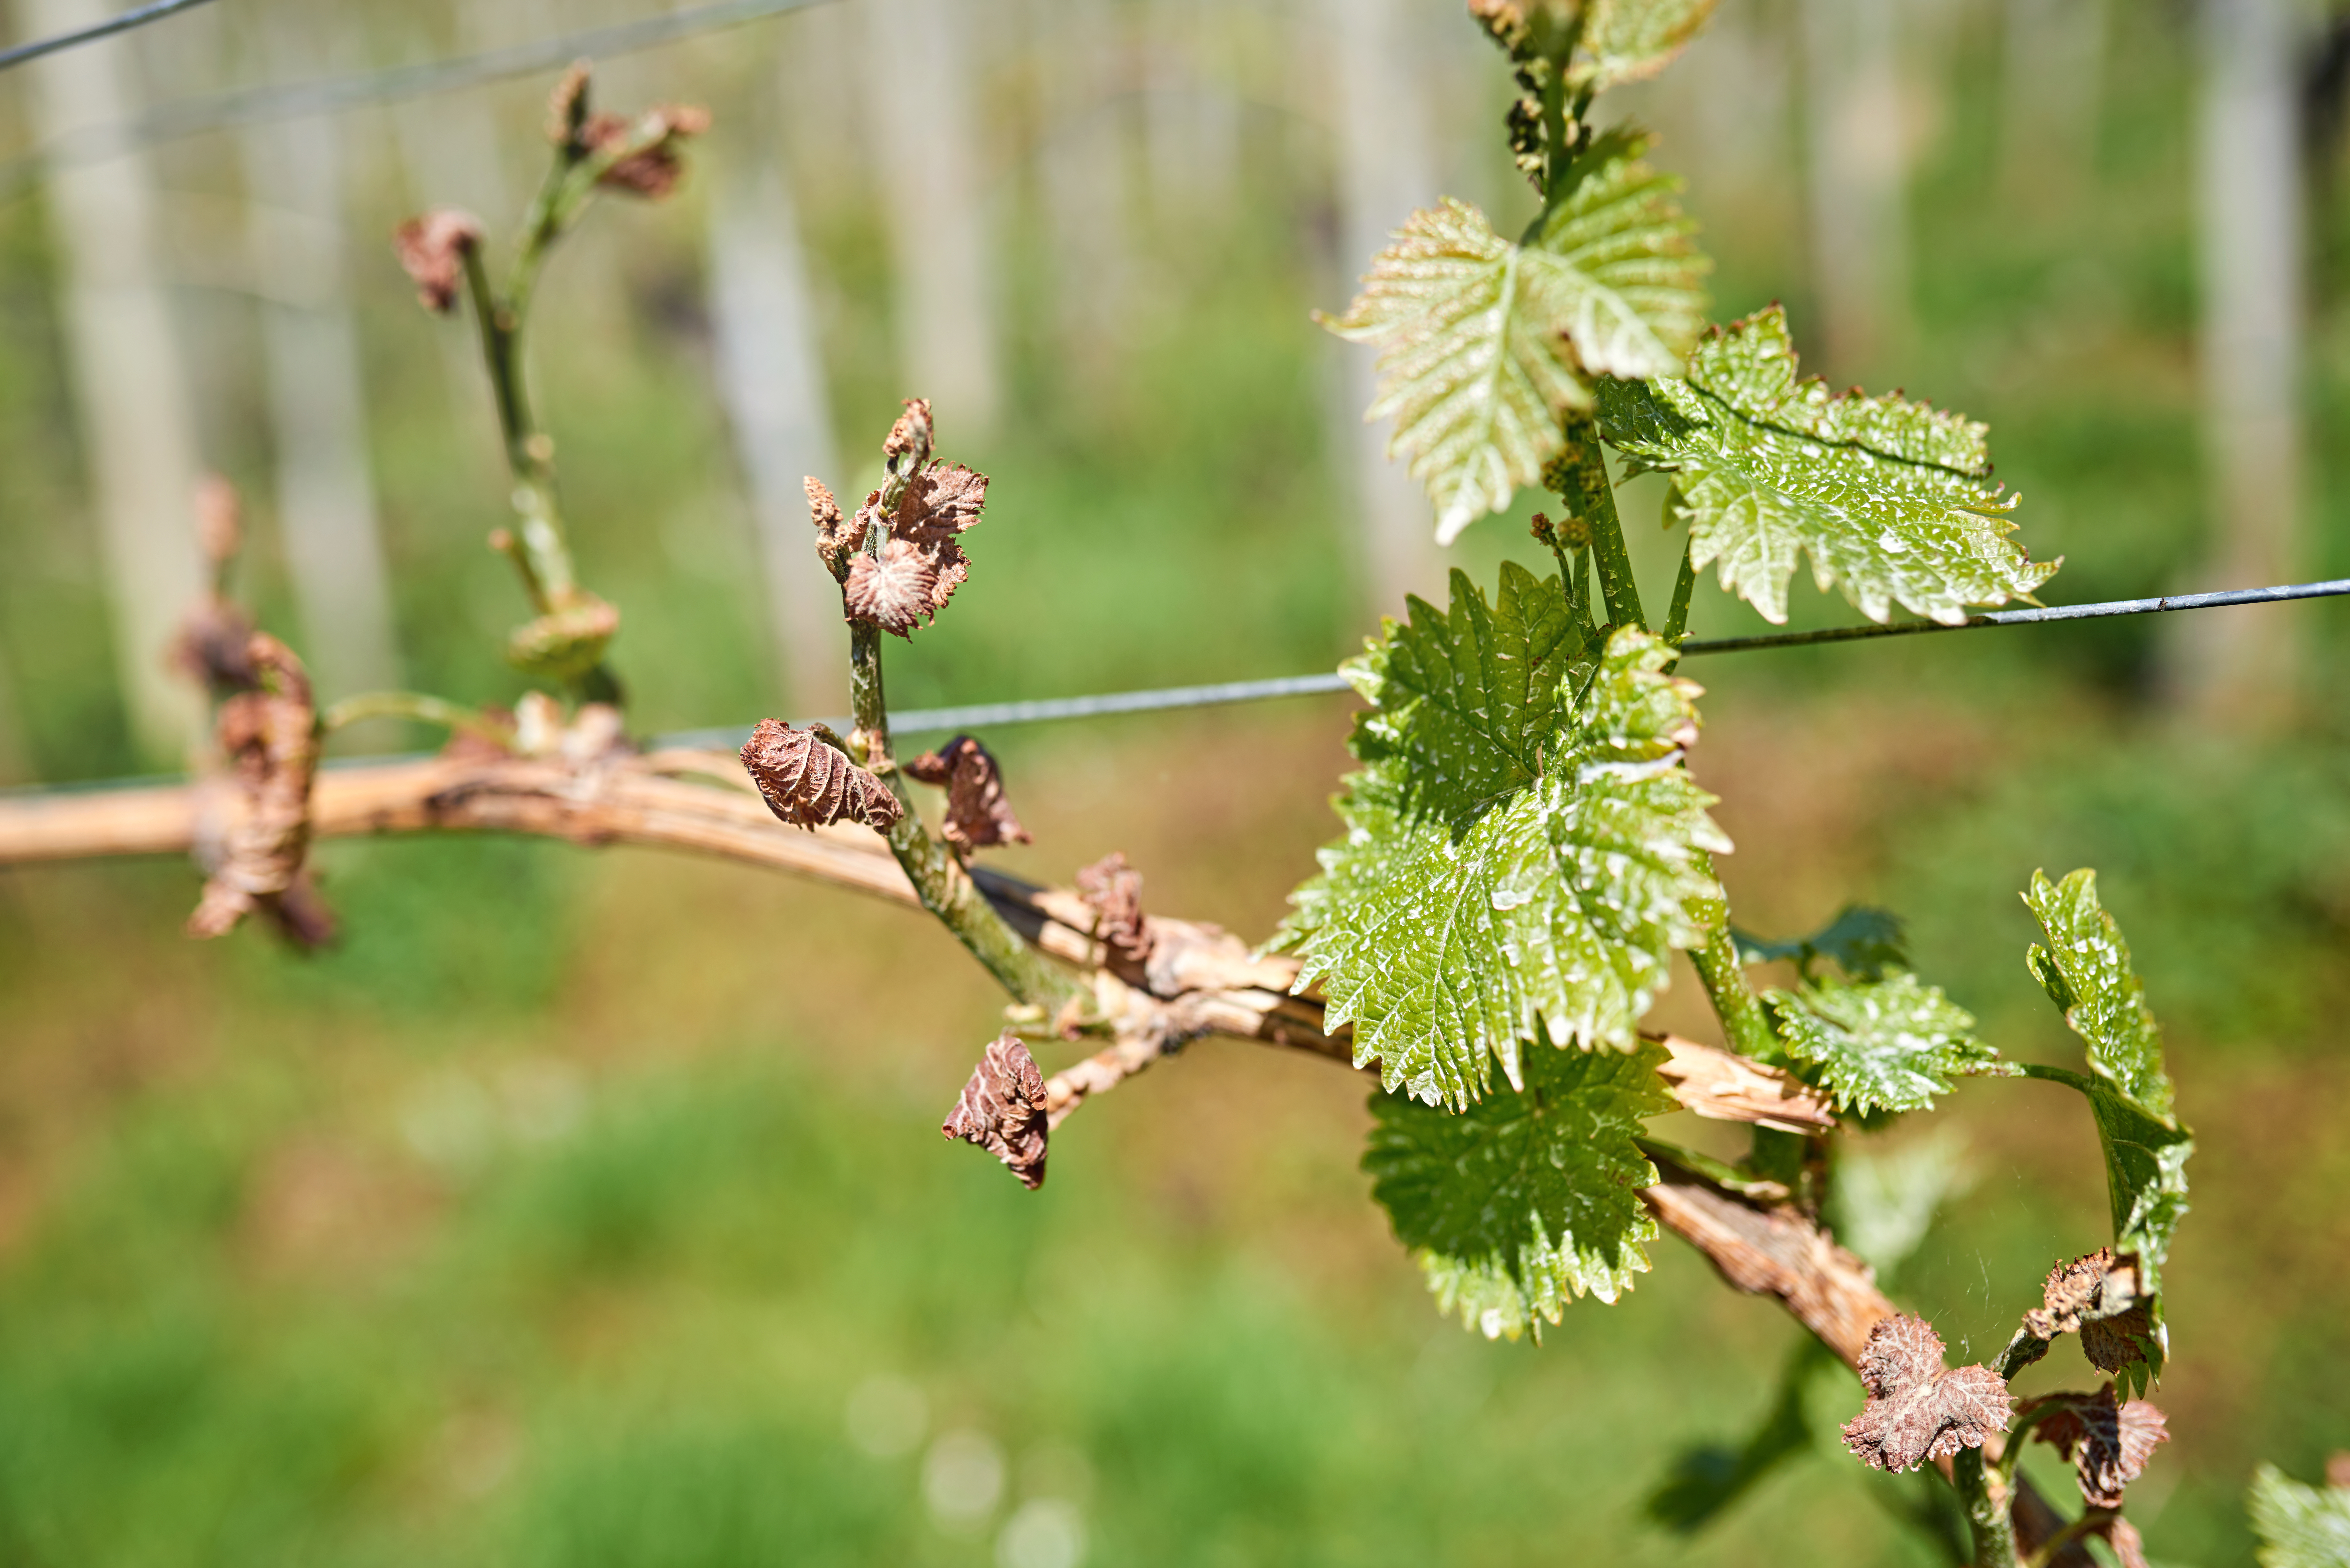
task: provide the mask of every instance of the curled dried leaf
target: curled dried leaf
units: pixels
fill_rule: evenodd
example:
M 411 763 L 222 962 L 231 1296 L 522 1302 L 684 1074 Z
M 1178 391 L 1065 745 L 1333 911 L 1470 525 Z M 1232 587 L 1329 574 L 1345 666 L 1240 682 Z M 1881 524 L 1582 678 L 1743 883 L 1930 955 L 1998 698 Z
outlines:
M 844 606 L 852 618 L 870 622 L 891 633 L 909 639 L 911 628 L 934 618 L 938 574 L 931 557 L 906 539 L 891 538 L 884 542 L 879 557 L 860 552 L 851 557 L 845 586 Z
M 400 265 L 418 287 L 420 303 L 434 314 L 445 314 L 453 308 L 463 285 L 465 254 L 480 244 L 484 234 L 479 221 L 464 211 L 442 207 L 407 221 L 395 232 L 395 248 Z
M 2154 1300 L 2141 1297 L 2126 1309 L 2112 1315 L 2085 1321 L 2079 1333 L 2084 1355 L 2101 1371 L 2116 1373 L 2142 1363 L 2148 1367 L 2158 1367 L 2167 1355 L 2165 1329 L 2156 1321 Z
M 977 848 L 1004 844 L 1028 844 L 1032 839 L 1007 800 L 998 763 L 982 743 L 970 735 L 958 735 L 941 750 L 924 753 L 905 766 L 908 774 L 920 782 L 947 789 L 949 799 L 941 834 L 950 845 L 965 855 Z
M 619 628 L 620 617 L 616 606 L 583 591 L 576 591 L 574 599 L 516 628 L 510 636 L 505 654 L 510 663 L 527 672 L 556 680 L 573 680 L 597 667 Z
M 2138 1258 L 2106 1247 L 2054 1268 L 2043 1287 L 2043 1306 L 2027 1311 L 2022 1320 L 2025 1332 L 2038 1339 L 2052 1340 L 2066 1333 L 2079 1333 L 2085 1355 L 2102 1371 L 2117 1372 L 2138 1362 L 2159 1363 L 2148 1358 L 2162 1333 L 2155 1321 L 2153 1300 L 2141 1292 Z
M 812 475 L 804 480 L 812 524 L 817 535 L 816 553 L 836 579 L 846 579 L 851 556 L 863 542 L 863 535 L 851 527 L 831 491 Z
M 549 140 L 558 146 L 577 149 L 581 147 L 581 135 L 588 116 L 588 92 L 593 64 L 587 58 L 573 61 L 550 95 L 546 133 Z
M 255 628 L 242 607 L 215 592 L 200 601 L 183 619 L 168 650 L 171 665 L 219 698 L 253 689 L 257 678 L 249 652 Z
M 1863 1411 L 1842 1428 L 1848 1450 L 1870 1467 L 1896 1473 L 1983 1444 L 1990 1434 L 2006 1429 L 2013 1403 L 2005 1384 L 1990 1367 L 1977 1365 L 1950 1370 L 1944 1364 L 1944 1344 L 1929 1324 L 1914 1315 L 1898 1314 L 1877 1324 L 1859 1360 L 1858 1370 L 1868 1395 Z
M 712 120 L 707 111 L 698 107 L 663 105 L 650 109 L 632 121 L 617 114 L 598 113 L 589 116 L 578 130 L 580 143 L 592 154 L 619 153 L 597 178 L 597 183 L 649 200 L 660 200 L 673 192 L 683 173 L 682 142 L 707 131 Z
M 741 752 L 742 761 L 775 817 L 788 824 L 811 829 L 852 818 L 884 832 L 900 818 L 903 808 L 886 784 L 811 729 L 796 730 L 778 720 L 762 720 Z
M 186 930 L 192 937 L 213 938 L 226 934 L 248 913 L 265 912 L 296 940 L 327 940 L 333 927 L 313 895 L 298 892 L 310 834 L 309 798 L 319 751 L 310 683 L 298 657 L 265 632 L 249 636 L 245 655 L 253 684 L 219 705 L 215 738 L 244 802 L 244 813 L 226 836 Z
M 1095 935 L 1117 955 L 1140 963 L 1149 958 L 1154 945 L 1153 932 L 1141 907 L 1142 875 L 1129 865 L 1122 852 L 1115 852 L 1078 872 L 1076 878 L 1078 893 L 1096 913 Z
M 1028 1189 L 1039 1189 L 1045 1180 L 1048 1137 L 1045 1086 L 1040 1071 L 1026 1045 L 1008 1030 L 989 1044 L 941 1128 L 943 1135 L 980 1146 L 997 1157 Z
M 927 558 L 934 574 L 930 604 L 933 611 L 943 608 L 956 587 L 968 577 L 969 564 L 957 537 L 980 522 L 989 483 L 987 476 L 963 466 L 933 464 L 918 474 L 905 488 L 889 527 L 891 537 L 911 545 Z
M 935 444 L 931 406 L 928 399 L 917 398 L 904 400 L 904 410 L 896 421 L 885 441 L 885 459 L 891 472 L 900 472 L 902 460 L 910 456 L 915 468 L 926 463 Z
M 2102 1534 L 2113 1550 L 2120 1568 L 2150 1568 L 2140 1532 L 2127 1520 L 2116 1517 L 2096 1527 L 2096 1533 Z
M 2074 1464 L 2083 1498 L 2093 1507 L 2114 1509 L 2122 1506 L 2126 1488 L 2142 1473 L 2154 1448 L 2169 1439 L 2163 1412 L 2145 1400 L 2118 1401 L 2112 1384 L 2092 1393 L 2058 1393 L 2033 1402 L 2026 1413 L 2040 1413 L 2032 1437 L 2054 1449 Z

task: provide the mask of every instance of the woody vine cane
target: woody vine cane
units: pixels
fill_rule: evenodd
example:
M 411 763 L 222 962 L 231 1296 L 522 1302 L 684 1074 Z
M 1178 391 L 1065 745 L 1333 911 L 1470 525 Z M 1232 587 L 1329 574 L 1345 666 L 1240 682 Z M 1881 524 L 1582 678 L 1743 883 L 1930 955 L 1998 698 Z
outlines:
M 1638 131 L 1590 119 L 1607 89 L 1660 71 L 1708 17 L 1706 0 L 1476 0 L 1470 11 L 1517 73 L 1508 143 L 1541 208 L 1514 240 L 1458 200 L 1414 215 L 1331 327 L 1379 350 L 1378 402 L 1448 540 L 1537 484 L 1557 497 L 1534 524 L 1556 571 L 1504 566 L 1491 591 L 1456 571 L 1446 607 L 1414 600 L 1344 670 L 1361 700 L 1336 838 L 1268 948 L 1146 909 L 1139 875 L 1118 857 L 1078 872 L 1074 891 L 1028 886 L 978 862 L 988 847 L 1029 840 L 987 748 L 969 734 L 910 761 L 894 754 L 884 693 L 886 639 L 918 636 L 970 581 L 988 480 L 939 456 L 941 420 L 915 399 L 882 442 L 885 481 L 851 508 L 809 480 L 813 545 L 839 586 L 852 670 L 848 733 L 766 721 L 739 757 L 632 745 L 611 656 L 621 614 L 583 586 L 563 530 L 554 445 L 529 402 L 524 336 L 541 269 L 597 195 L 665 196 L 704 117 L 680 108 L 625 118 L 593 111 L 584 66 L 553 97 L 553 160 L 501 288 L 478 221 L 439 211 L 402 229 L 400 255 L 432 310 L 469 305 L 497 400 L 516 517 L 493 542 L 515 565 L 532 610 L 505 655 L 547 687 L 505 715 L 412 693 L 365 693 L 317 712 L 298 660 L 218 592 L 182 639 L 188 664 L 214 689 L 224 774 L 204 786 L 0 808 L 0 857 L 197 849 L 212 871 L 192 933 L 213 936 L 255 912 L 300 942 L 329 931 L 306 873 L 309 843 L 345 833 L 490 829 L 681 847 L 810 876 L 920 908 L 949 929 L 1012 999 L 944 1127 L 1041 1185 L 1052 1137 L 1076 1107 L 1211 1033 L 1312 1053 L 1376 1078 L 1365 1170 L 1441 1308 L 1487 1335 L 1542 1335 L 1582 1296 L 1620 1302 L 1665 1230 L 1696 1245 L 1734 1287 L 1777 1299 L 1863 1386 L 1843 1440 L 1870 1468 L 1939 1470 L 1966 1525 L 1965 1559 L 1990 1568 L 2087 1561 L 2087 1540 L 2141 1563 L 2127 1493 L 2168 1433 L 2148 1396 L 2168 1360 L 2162 1272 L 2185 1203 L 2190 1151 L 2142 986 L 2091 872 L 2031 877 L 2022 895 L 2045 936 L 2026 961 L 2083 1046 L 2079 1069 L 2006 1061 L 1946 993 L 1911 971 L 1896 918 L 1856 909 L 1808 937 L 1769 942 L 1736 926 L 1715 863 L 1734 849 L 1687 767 L 1703 693 L 1678 667 L 1700 573 L 1780 623 L 1799 559 L 1879 625 L 1898 607 L 1942 626 L 2033 595 L 2056 570 L 2024 553 L 1979 423 L 1894 396 L 1838 395 L 1800 374 L 1783 312 L 1709 328 L 1695 231 Z M 1927 1314 L 1903 1313 L 1839 1236 L 1865 1230 L 1867 1184 L 1845 1133 L 1931 1111 L 1969 1075 L 2026 1076 L 2087 1100 L 2107 1168 L 2110 1229 L 2053 1267 L 2000 1357 L 1953 1369 Z M 355 717 L 391 711 L 450 725 L 452 746 L 433 760 L 318 774 L 318 739 Z M 1754 1436 L 1733 1476 L 1678 1472 L 1659 1493 L 1659 1514 L 1687 1529 L 1719 1515 L 1802 1434 L 1797 1415 Z M 1642 471 L 1668 476 L 1662 523 L 1684 546 L 1670 594 L 1645 597 L 1632 570 L 1616 484 Z M 1723 1047 L 1662 1036 L 1645 1019 L 1686 953 L 1721 1026 Z M 1648 1119 L 1681 1107 L 1753 1128 L 1744 1158 L 1720 1160 L 1659 1140 Z M 2018 1404 L 2011 1380 L 2072 1338 L 2091 1386 Z M 2033 1489 L 2017 1460 L 2035 1439 L 2064 1455 L 2081 1497 L 2069 1511 Z M 2331 1503 L 2278 1476 L 2260 1505 L 2278 1519 Z M 933 829 L 912 784 L 941 791 Z

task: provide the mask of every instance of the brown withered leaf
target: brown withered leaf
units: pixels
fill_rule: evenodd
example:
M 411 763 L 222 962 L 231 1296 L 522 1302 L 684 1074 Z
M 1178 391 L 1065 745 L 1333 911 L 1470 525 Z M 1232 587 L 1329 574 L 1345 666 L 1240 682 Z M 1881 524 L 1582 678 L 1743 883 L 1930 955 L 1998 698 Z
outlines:
M 890 536 L 911 544 L 927 556 L 936 576 L 931 595 L 932 611 L 944 608 L 955 588 L 968 578 L 969 564 L 957 537 L 980 522 L 989 483 L 985 475 L 961 465 L 932 464 L 915 476 L 906 487 L 890 524 Z
M 1076 881 L 1080 897 L 1096 911 L 1095 936 L 1107 946 L 1114 954 L 1139 963 L 1148 960 L 1154 945 L 1150 924 L 1141 907 L 1142 875 L 1129 865 L 1122 852 L 1115 852 L 1077 872 Z
M 634 146 L 597 176 L 598 184 L 649 200 L 662 200 L 673 192 L 683 173 L 682 141 L 708 131 L 712 118 L 699 107 L 665 105 L 654 107 L 634 119 L 603 111 L 589 116 L 578 131 L 580 142 L 591 152 L 605 153 L 624 146 Z
M 445 314 L 453 308 L 463 286 L 465 253 L 481 243 L 484 232 L 478 220 L 460 210 L 442 207 L 406 221 L 395 233 L 395 248 L 400 265 L 418 287 L 420 303 L 434 314 Z
M 576 147 L 587 121 L 592 62 L 585 57 L 570 64 L 549 96 L 546 134 L 549 140 L 558 146 Z
M 2350 1451 L 2336 1451 L 2329 1456 L 2325 1469 L 2326 1483 L 2329 1488 L 2350 1490 Z
M 2113 1315 L 2085 1321 L 2080 1331 L 2081 1346 L 2086 1359 L 2102 1372 L 2119 1372 L 2142 1361 L 2151 1366 L 2164 1359 L 2159 1329 L 2155 1322 L 2153 1302 L 2141 1298 L 2127 1309 Z
M 885 461 L 893 472 L 899 470 L 899 460 L 910 454 L 918 464 L 926 462 L 935 444 L 935 431 L 931 402 L 928 399 L 917 398 L 904 400 L 904 410 L 894 423 L 885 441 Z
M 2085 1355 L 2102 1371 L 2116 1372 L 2140 1361 L 2155 1359 L 2158 1332 L 2154 1320 L 2152 1301 L 2139 1294 L 2137 1260 L 2129 1253 L 2116 1255 L 2110 1248 L 2103 1248 L 2053 1269 L 2043 1287 L 2043 1306 L 2027 1312 L 2022 1319 L 2026 1333 L 2048 1341 L 2066 1333 L 2078 1333 Z
M 949 798 L 941 834 L 951 846 L 965 855 L 978 848 L 1004 844 L 1028 844 L 1032 839 L 1007 801 L 998 763 L 981 742 L 970 735 L 957 735 L 943 748 L 924 753 L 905 765 L 908 774 L 920 782 L 947 789 Z
M 2043 1413 L 2031 1434 L 2073 1462 L 2082 1496 L 2092 1507 L 2121 1508 L 2126 1486 L 2142 1473 L 2154 1448 L 2168 1438 L 2165 1417 L 2145 1399 L 2118 1403 L 2112 1384 L 2092 1393 L 2058 1393 L 2032 1402 L 2026 1411 Z
M 1860 1357 L 1858 1370 L 1868 1396 L 1862 1412 L 1842 1428 L 1848 1449 L 1866 1465 L 1891 1472 L 1906 1471 L 1931 1459 L 1956 1454 L 1961 1447 L 1980 1448 L 1990 1434 L 2006 1429 L 2013 1403 L 2004 1383 L 1991 1368 L 1978 1365 L 1951 1369 L 1945 1366 L 1943 1342 L 1929 1324 L 1915 1315 L 1898 1314 L 1877 1324 Z
M 935 617 L 933 597 L 938 574 L 931 557 L 905 539 L 890 538 L 884 542 L 879 557 L 860 552 L 852 557 L 844 588 L 844 604 L 850 617 L 878 625 L 884 630 L 910 639 L 910 629 Z
M 185 616 L 170 646 L 169 658 L 172 667 L 219 698 L 253 689 L 257 678 L 249 652 L 255 628 L 243 608 L 217 593 L 211 593 Z
M 795 730 L 777 719 L 762 720 L 741 752 L 742 761 L 775 817 L 788 824 L 811 829 L 852 818 L 884 832 L 902 816 L 902 806 L 886 784 L 810 730 Z
M 1045 1179 L 1048 1140 L 1048 1122 L 1044 1078 L 1025 1044 L 1008 1030 L 990 1044 L 941 1127 L 942 1135 L 981 1146 L 1000 1159 L 1024 1185 L 1032 1190 L 1041 1187 Z
M 2096 1532 L 2104 1536 L 2113 1550 L 2120 1568 L 2150 1568 L 2144 1548 L 2142 1537 L 2134 1525 L 2125 1519 L 2116 1517 L 2097 1527 Z
M 845 580 L 851 556 L 863 542 L 863 535 L 854 529 L 844 517 L 839 505 L 830 490 L 812 475 L 804 480 L 813 525 L 817 535 L 816 554 L 837 580 Z
M 213 938 L 228 933 L 245 915 L 262 910 L 275 917 L 301 877 L 310 834 L 309 798 L 318 758 L 311 687 L 299 659 L 276 639 L 256 631 L 249 636 L 245 659 L 253 672 L 253 686 L 222 701 L 215 719 L 216 740 L 244 804 L 244 814 L 228 832 L 186 930 L 192 937 Z M 277 922 L 296 939 L 321 925 L 303 895 L 293 895 L 298 903 Z

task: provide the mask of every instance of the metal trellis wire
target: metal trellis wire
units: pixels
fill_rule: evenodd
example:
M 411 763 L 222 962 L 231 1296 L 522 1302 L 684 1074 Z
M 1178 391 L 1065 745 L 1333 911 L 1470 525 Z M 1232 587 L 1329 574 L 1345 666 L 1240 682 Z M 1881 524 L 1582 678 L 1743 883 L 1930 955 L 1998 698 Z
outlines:
M 0 51 L 0 70 L 48 55 L 128 31 L 209 2 L 205 0 L 156 0 L 151 4 L 126 12 L 99 24 L 22 44 Z
M 1349 689 L 1347 680 L 1336 672 L 1065 698 L 894 711 L 889 715 L 892 732 L 933 733 L 1332 693 Z M 2350 596 L 2350 578 L 2293 585 L 1980 613 L 1960 622 L 1911 621 L 1714 639 L 1684 640 L 1679 649 L 1682 658 L 1891 637 Z M 656 744 L 689 748 L 739 746 L 749 735 L 750 726 L 695 730 L 660 737 Z M 845 730 L 851 721 L 829 716 L 822 722 Z
M 898 734 L 929 734 L 1336 693 L 1350 689 L 1346 677 L 1334 672 L 1071 697 L 891 711 L 890 727 Z M 1890 637 L 2350 597 L 2350 578 L 2293 585 L 1981 613 L 1957 623 L 1916 621 L 1682 642 L 1681 657 L 1750 651 Z M 754 728 L 748 724 L 667 732 L 649 739 L 653 749 L 733 750 L 746 740 Z M 170 784 L 182 775 L 153 776 L 0 788 L 0 799 Z M 339 758 L 325 763 L 328 768 L 371 765 L 396 759 L 379 755 Z M 846 731 L 853 722 L 840 715 L 817 721 Z
M 317 80 L 259 86 L 166 104 L 130 119 L 85 128 L 45 142 L 29 152 L 0 164 L 0 202 L 19 195 L 47 171 L 103 161 L 140 148 L 215 130 L 347 110 L 367 105 L 401 100 L 562 67 L 577 58 L 608 58 L 825 4 L 830 0 L 717 0 L 706 4 L 612 25 L 549 36 L 469 55 Z M 165 0 L 175 5 L 200 4 L 203 0 Z

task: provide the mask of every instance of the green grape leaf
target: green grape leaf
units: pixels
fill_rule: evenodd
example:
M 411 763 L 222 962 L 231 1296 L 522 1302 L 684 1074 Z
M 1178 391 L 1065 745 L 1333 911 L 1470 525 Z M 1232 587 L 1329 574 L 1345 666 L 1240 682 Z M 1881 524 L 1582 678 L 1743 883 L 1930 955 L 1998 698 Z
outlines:
M 1893 971 L 1881 981 L 1858 982 L 1823 978 L 1794 992 L 1773 991 L 1768 996 L 1787 1050 L 1796 1061 L 1817 1069 L 1819 1082 L 1834 1096 L 1839 1111 L 1911 1111 L 1930 1108 L 1934 1096 L 1950 1092 L 1955 1076 L 2004 1070 L 1994 1050 L 1973 1038 L 1974 1019 L 1942 992 L 1905 971 Z
M 2083 867 L 2055 884 L 2037 871 L 2024 898 L 2049 940 L 2028 950 L 2027 964 L 2084 1043 L 2092 1077 L 2046 1066 L 2029 1069 L 2034 1075 L 2066 1083 L 2089 1099 L 2106 1167 L 2115 1251 L 2137 1257 L 2141 1293 L 2153 1303 L 2145 1364 L 2133 1384 L 2160 1373 L 2166 1338 L 2160 1320 L 2159 1272 L 2177 1228 L 2189 1210 L 2185 1166 L 2194 1148 L 2191 1132 L 2175 1116 L 2175 1092 L 2164 1065 L 2159 1032 L 2118 926 L 2098 899 L 2094 871 Z
M 1899 969 L 1907 966 L 1906 927 L 1899 917 L 1887 910 L 1863 906 L 1846 906 L 1829 925 L 1809 936 L 1785 940 L 1769 940 L 1732 929 L 1742 965 L 1793 960 L 1806 974 L 1820 959 L 1831 959 L 1851 978 L 1866 981 L 1879 980 L 1888 968 Z
M 1656 1069 L 1668 1058 L 1661 1045 L 1639 1042 L 1629 1053 L 1538 1050 L 1528 1056 L 1523 1090 L 1494 1094 L 1459 1115 L 1430 1107 L 1407 1096 L 1382 1091 L 1371 1097 L 1375 1125 L 1362 1162 L 1401 1242 L 1414 1251 L 1442 1310 L 1492 1337 L 1515 1337 L 1558 1320 L 1566 1303 L 1587 1293 L 1611 1303 L 1649 1263 L 1643 1244 L 1658 1236 L 1658 1226 L 1637 1193 L 1656 1181 L 1657 1172 L 1637 1146 L 1645 1118 L 1679 1108 Z
M 1636 1049 L 1635 1025 L 1668 979 L 1670 950 L 1696 945 L 1720 893 L 1706 854 L 1731 847 L 1706 813 L 1712 801 L 1679 764 L 1680 750 L 1696 740 L 1695 684 L 1664 672 L 1673 654 L 1651 634 L 1619 629 L 1545 751 L 1543 774 L 1464 828 L 1409 807 L 1405 762 L 1388 756 L 1352 776 L 1338 806 L 1347 836 L 1320 852 L 1323 874 L 1299 891 L 1279 941 L 1304 953 L 1297 988 L 1321 984 L 1330 1025 L 1351 1024 L 1357 1065 L 1379 1062 L 1384 1084 L 1430 1103 L 1462 1106 L 1487 1092 L 1492 1059 L 1521 1087 L 1520 1041 Z
M 2090 1068 L 2149 1114 L 2167 1117 L 2173 1109 L 2174 1089 L 2164 1070 L 2161 1036 L 2117 924 L 2097 899 L 2095 871 L 2083 867 L 2055 884 L 2037 871 L 2024 900 L 2049 937 L 2049 946 L 2031 948 L 2027 962 L 2064 1015 L 2067 1025 L 2084 1040 Z
M 1406 456 L 1438 511 L 1438 540 L 1449 544 L 1475 517 L 1508 507 L 1516 488 L 1532 484 L 1562 445 L 1561 413 L 1593 407 L 1589 376 L 1676 376 L 1703 322 L 1705 262 L 1676 199 L 1679 184 L 1639 161 L 1646 138 L 1620 130 L 1599 136 L 1564 176 L 1568 189 L 1526 244 L 1503 239 L 1476 207 L 1451 198 L 1413 215 L 1373 264 L 1346 316 L 1316 317 L 1341 337 L 1378 346 L 1379 392 L 1367 418 L 1397 417 L 1390 451 Z
M 1386 640 L 1349 665 L 1347 672 L 1358 691 L 1376 704 L 1359 717 L 1354 749 L 1365 761 L 1398 763 L 1409 810 L 1463 826 L 1483 809 L 1533 784 L 1559 726 L 1567 675 L 1593 662 L 1585 628 L 1569 615 L 1558 578 L 1540 580 L 1513 562 L 1503 566 L 1499 596 L 1491 606 L 1462 571 L 1452 572 L 1450 616 L 1415 597 L 1409 601 L 1409 622 L 1388 625 Z
M 1566 78 L 1571 87 L 1596 91 L 1652 78 L 1668 67 L 1712 16 L 1717 0 L 1587 0 L 1583 26 L 1567 65 Z
M 2251 1522 L 2261 1545 L 2256 1556 L 2261 1568 L 2350 1568 L 2350 1486 L 2311 1487 L 2288 1477 L 2272 1465 L 2263 1463 L 2256 1470 L 2248 1502 Z
M 1948 625 L 1963 623 L 1969 607 L 2030 596 L 2062 563 L 2033 563 L 2012 539 L 2015 498 L 1991 482 L 1985 426 L 1896 396 L 1833 395 L 1819 379 L 1800 379 L 1783 311 L 1776 305 L 1709 337 L 1690 353 L 1687 378 L 1602 383 L 1598 414 L 1604 439 L 1645 468 L 1676 473 L 1693 566 L 1717 565 L 1720 582 L 1776 624 L 1786 619 L 1789 587 L 1800 556 L 1808 554 L 1820 589 L 1836 587 L 1872 620 L 1885 621 L 1893 603 Z

